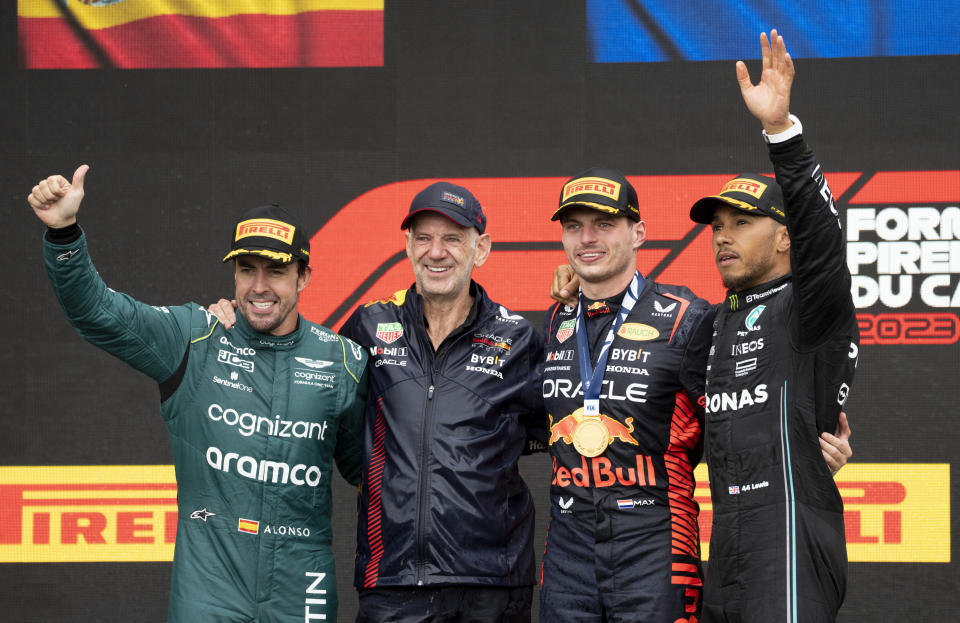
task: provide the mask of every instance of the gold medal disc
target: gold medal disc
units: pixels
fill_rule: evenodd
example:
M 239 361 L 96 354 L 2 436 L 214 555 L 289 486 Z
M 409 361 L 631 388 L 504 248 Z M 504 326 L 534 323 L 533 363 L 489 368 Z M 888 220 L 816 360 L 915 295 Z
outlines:
M 576 450 L 582 455 L 586 457 L 595 457 L 603 453 L 610 442 L 610 438 L 609 433 L 601 421 L 599 417 L 587 417 L 578 424 L 573 433 L 573 444 Z

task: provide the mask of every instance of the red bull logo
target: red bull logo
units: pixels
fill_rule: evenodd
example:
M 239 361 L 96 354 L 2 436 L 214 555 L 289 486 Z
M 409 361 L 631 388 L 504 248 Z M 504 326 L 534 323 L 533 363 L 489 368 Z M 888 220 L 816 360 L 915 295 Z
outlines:
M 391 303 L 396 306 L 402 306 L 405 301 L 406 290 L 400 290 L 395 292 L 388 298 L 375 300 L 365 303 L 364 308 L 378 303 L 385 304 Z
M 605 301 L 598 301 L 593 303 L 587 307 L 587 317 L 590 318 L 599 315 L 610 313 L 610 309 Z
M 602 456 L 590 458 L 582 457 L 580 467 L 557 466 L 557 457 L 553 457 L 552 466 L 553 475 L 551 484 L 560 487 L 576 486 L 586 488 L 592 487 L 601 488 L 617 485 L 624 486 L 656 486 L 657 482 L 652 456 L 635 454 L 635 466 L 614 466 L 610 459 Z
M 549 440 L 550 446 L 561 439 L 566 443 L 572 445 L 574 433 L 585 417 L 583 406 L 564 418 L 554 424 L 552 415 L 549 416 L 551 434 Z M 634 430 L 632 417 L 627 418 L 623 424 L 607 415 L 599 414 L 599 421 L 605 427 L 611 443 L 614 439 L 637 446 L 638 443 L 631 434 Z

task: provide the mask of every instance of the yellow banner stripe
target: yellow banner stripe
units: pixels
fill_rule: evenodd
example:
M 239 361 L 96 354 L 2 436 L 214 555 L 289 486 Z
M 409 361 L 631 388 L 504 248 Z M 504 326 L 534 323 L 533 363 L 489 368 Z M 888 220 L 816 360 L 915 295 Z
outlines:
M 219 18 L 245 14 L 269 15 L 274 16 L 293 15 L 305 12 L 327 10 L 360 10 L 383 11 L 384 0 L 220 0 L 215 2 L 199 0 L 122 0 L 113 4 L 101 6 L 85 4 L 76 0 L 69 0 L 66 6 L 84 28 L 92 30 L 112 27 L 151 17 L 167 15 L 178 15 L 203 18 Z M 62 18 L 59 0 L 18 0 L 18 16 L 24 18 Z
M 110 488 L 91 490 L 72 490 L 64 488 L 60 489 L 52 488 L 35 491 L 24 491 L 22 496 L 24 500 L 51 500 L 51 505 L 55 505 L 57 500 L 71 500 L 88 499 L 95 504 L 97 500 L 105 498 L 119 499 L 128 498 L 134 499 L 151 498 L 176 498 L 176 488 L 158 488 L 154 486 L 146 485 L 142 488 L 130 489 Z
M 81 466 L 0 466 L 0 484 L 30 484 L 41 485 L 90 484 L 144 483 L 156 484 L 175 483 L 175 471 L 173 465 L 83 465 Z
M 160 501 L 175 497 L 174 483 L 174 468 L 169 465 L 117 465 L 109 466 L 0 466 L 0 516 L 6 521 L 0 528 L 0 562 L 49 562 L 170 561 L 173 554 L 172 538 L 177 518 L 176 505 Z M 848 557 L 851 562 L 947 563 L 951 562 L 950 464 L 859 463 L 847 465 L 835 478 L 844 501 Z M 699 465 L 695 473 L 698 486 L 695 493 L 701 504 L 701 522 L 707 530 L 712 513 L 705 464 Z M 130 496 L 154 500 L 139 506 L 115 503 Z M 703 556 L 708 557 L 710 543 L 703 543 Z M 56 505 L 57 498 L 73 500 L 69 504 Z M 30 500 L 49 498 L 51 503 L 38 504 Z M 103 489 L 83 489 L 83 485 L 100 485 Z

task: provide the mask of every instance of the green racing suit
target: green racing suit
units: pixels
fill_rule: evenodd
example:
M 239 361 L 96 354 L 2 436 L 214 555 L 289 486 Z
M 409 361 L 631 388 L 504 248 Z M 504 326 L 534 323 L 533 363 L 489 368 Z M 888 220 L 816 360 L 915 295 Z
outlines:
M 227 332 L 207 310 L 195 304 L 154 308 L 108 288 L 98 275 L 88 255 L 85 235 L 76 227 L 49 231 L 44 244 L 44 258 L 55 293 L 72 326 L 84 338 L 159 382 L 161 410 L 172 446 L 178 490 L 178 519 L 169 608 L 169 622 L 257 622 L 262 623 L 336 621 L 337 598 L 330 526 L 332 460 L 351 485 L 361 480 L 366 354 L 354 343 L 301 317 L 294 333 L 279 337 L 254 331 L 239 313 L 236 326 Z

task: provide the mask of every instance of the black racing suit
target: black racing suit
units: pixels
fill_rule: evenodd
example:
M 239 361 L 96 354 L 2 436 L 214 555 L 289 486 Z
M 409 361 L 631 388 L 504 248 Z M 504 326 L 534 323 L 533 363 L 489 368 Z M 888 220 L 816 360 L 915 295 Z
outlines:
M 360 503 L 355 584 L 363 596 L 366 590 L 405 587 L 432 588 L 461 585 L 491 588 L 531 587 L 534 583 L 534 509 L 531 495 L 517 468 L 529 436 L 544 439 L 546 425 L 536 379 L 543 346 L 542 338 L 528 321 L 490 300 L 479 285 L 470 284 L 475 301 L 466 321 L 435 350 L 426 331 L 422 299 L 413 287 L 389 298 L 359 307 L 340 331 L 369 350 L 370 392 L 366 410 L 365 465 Z
M 548 312 L 543 393 L 551 424 L 549 446 L 552 459 L 551 512 L 541 578 L 541 621 L 637 621 L 667 623 L 695 621 L 700 611 L 702 582 L 693 468 L 700 459 L 703 383 L 713 319 L 712 307 L 685 288 L 648 281 L 610 346 L 600 399 L 600 414 L 613 442 L 600 455 L 590 458 L 581 455 L 573 444 L 583 405 L 574 309 L 557 304 Z M 623 299 L 622 294 L 602 302 L 583 300 L 593 367 L 597 365 L 597 355 Z
M 846 557 L 842 501 L 821 452 L 818 437 L 823 431 L 834 432 L 856 367 L 859 338 L 840 223 L 822 169 L 800 136 L 770 147 L 770 155 L 784 198 L 791 244 L 791 274 L 746 291 L 730 292 L 717 315 L 713 350 L 707 375 L 706 433 L 713 516 L 703 620 L 713 622 L 808 622 L 833 621 L 845 595 Z

